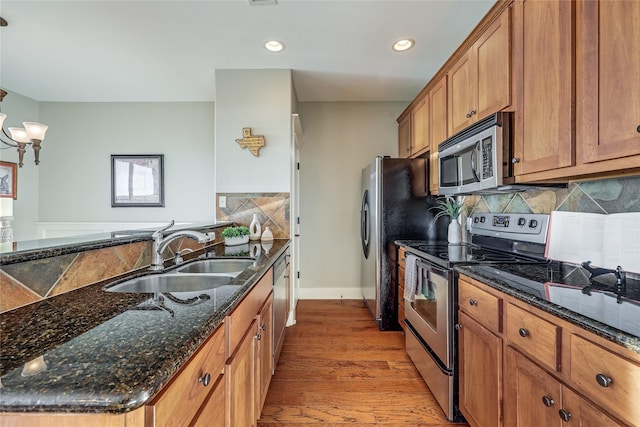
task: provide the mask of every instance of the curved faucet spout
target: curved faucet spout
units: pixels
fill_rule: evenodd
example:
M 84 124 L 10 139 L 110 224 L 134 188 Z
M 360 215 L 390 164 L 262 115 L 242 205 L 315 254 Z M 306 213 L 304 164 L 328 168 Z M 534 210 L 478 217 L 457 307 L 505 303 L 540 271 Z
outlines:
M 164 259 L 163 259 L 162 254 L 168 245 L 174 240 L 181 237 L 189 237 L 201 243 L 207 243 L 212 239 L 206 234 L 193 230 L 179 230 L 165 237 L 161 234 L 173 225 L 173 220 L 169 227 L 166 227 L 153 233 L 153 250 L 152 257 L 153 257 L 150 269 L 154 271 L 159 271 L 163 270 Z

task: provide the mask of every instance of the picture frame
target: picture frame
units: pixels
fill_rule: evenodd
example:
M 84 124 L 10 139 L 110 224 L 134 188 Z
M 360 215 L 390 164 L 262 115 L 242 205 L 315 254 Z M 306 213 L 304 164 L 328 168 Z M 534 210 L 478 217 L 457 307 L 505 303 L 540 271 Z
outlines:
M 153 154 L 151 155 L 111 155 L 111 207 L 164 207 L 164 154 Z
M 12 162 L 0 161 L 0 198 L 11 198 L 15 200 L 17 199 L 17 164 Z

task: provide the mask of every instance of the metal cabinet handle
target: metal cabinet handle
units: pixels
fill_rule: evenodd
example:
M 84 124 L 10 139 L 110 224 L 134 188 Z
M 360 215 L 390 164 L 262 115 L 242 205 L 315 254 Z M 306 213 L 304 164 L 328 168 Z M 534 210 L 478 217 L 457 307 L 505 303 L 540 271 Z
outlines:
M 478 301 L 474 299 L 470 299 L 469 302 L 470 305 L 472 306 L 476 306 L 478 303 Z
M 543 403 L 546 407 L 550 407 L 554 405 L 555 403 L 555 401 L 551 398 L 547 396 L 543 396 L 542 399 Z
M 207 373 L 203 376 L 198 377 L 198 383 L 202 383 L 204 387 L 207 387 L 209 385 L 211 377 L 210 373 Z
M 529 332 L 528 330 L 524 328 L 520 328 L 518 331 L 518 332 L 521 337 L 525 337 L 529 336 Z
M 259 333 L 255 336 L 253 337 L 258 340 L 259 341 L 260 341 L 262 337 L 260 333 Z
M 638 125 L 637 130 L 638 133 L 640 133 L 640 125 Z
M 511 160 L 512 164 L 515 164 L 520 162 L 520 159 L 516 157 L 513 157 Z
M 606 376 L 606 375 L 600 373 L 595 376 L 596 380 L 600 386 L 605 387 L 609 387 L 612 383 L 613 382 L 612 378 Z
M 560 409 L 559 411 L 559 415 L 562 420 L 566 422 L 568 422 L 571 420 L 572 416 L 572 414 L 571 413 L 564 410 L 565 409 Z
M 464 327 L 460 324 L 456 324 L 455 327 L 455 329 L 459 331 L 460 330 Z
M 466 118 L 470 118 L 471 116 L 470 112 L 469 114 L 468 112 L 466 115 Z
M 470 115 L 471 116 L 472 116 L 478 113 L 477 112 L 476 110 L 471 110 Z
M 260 329 L 263 331 L 266 331 L 266 324 L 262 324 L 264 325 L 261 325 Z

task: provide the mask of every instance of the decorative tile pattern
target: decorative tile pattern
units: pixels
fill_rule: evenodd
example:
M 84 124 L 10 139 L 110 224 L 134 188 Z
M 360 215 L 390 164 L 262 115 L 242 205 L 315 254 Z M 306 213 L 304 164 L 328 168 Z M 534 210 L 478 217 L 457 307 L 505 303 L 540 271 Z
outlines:
M 41 297 L 45 297 L 58 280 L 61 275 L 66 271 L 79 254 L 68 254 L 34 261 L 25 263 L 20 263 L 3 266 L 2 269 L 6 274 L 33 291 Z
M 0 272 L 0 312 L 2 312 L 40 300 L 40 296 L 28 288 L 22 285 L 7 275 Z
M 256 214 L 263 232 L 268 225 L 275 238 L 289 238 L 290 234 L 290 198 L 289 193 L 218 193 L 216 197 L 216 205 L 219 206 L 219 196 L 226 196 L 226 208 L 217 207 L 216 211 L 217 219 L 224 221 L 232 221 L 240 225 L 250 226 L 254 214 Z
M 543 213 L 547 214 L 554 210 L 608 214 L 624 212 L 640 212 L 640 176 L 629 177 L 574 183 L 569 184 L 567 188 L 557 189 L 549 189 L 539 188 L 519 193 L 475 196 L 467 196 L 464 204 L 471 208 L 473 212 L 481 212 L 500 213 L 504 212 L 517 213 Z

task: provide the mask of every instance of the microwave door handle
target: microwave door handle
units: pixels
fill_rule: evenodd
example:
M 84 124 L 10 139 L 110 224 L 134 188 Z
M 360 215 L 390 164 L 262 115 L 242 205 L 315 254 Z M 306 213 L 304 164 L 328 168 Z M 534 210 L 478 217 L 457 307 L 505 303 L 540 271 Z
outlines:
M 477 173 L 476 168 L 476 156 L 480 149 L 480 143 L 478 142 L 472 152 L 471 157 L 471 170 L 476 180 L 476 182 L 480 182 L 480 179 Z

